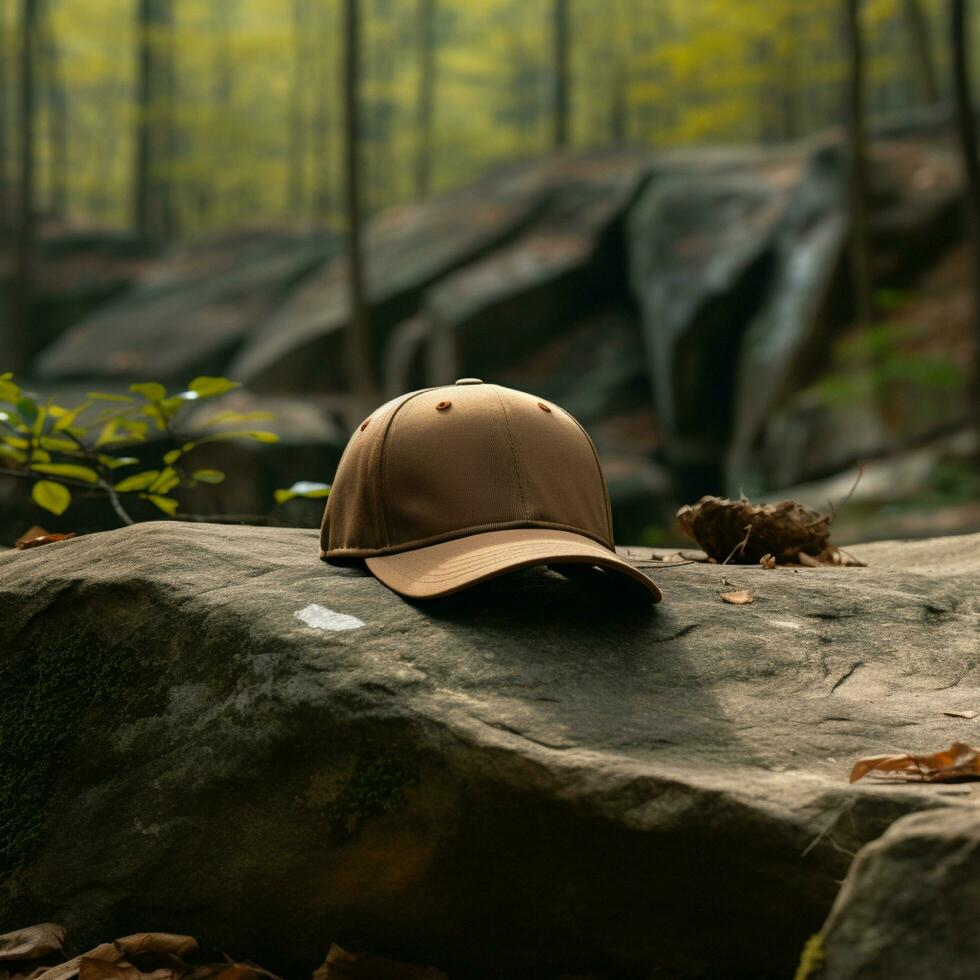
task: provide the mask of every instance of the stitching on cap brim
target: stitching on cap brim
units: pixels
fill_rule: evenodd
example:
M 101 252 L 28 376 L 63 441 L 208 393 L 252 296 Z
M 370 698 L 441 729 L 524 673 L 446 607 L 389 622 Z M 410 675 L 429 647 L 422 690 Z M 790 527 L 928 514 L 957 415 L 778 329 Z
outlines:
M 640 582 L 650 591 L 653 602 L 660 602 L 662 594 L 654 582 L 619 556 L 586 537 L 568 532 L 516 529 L 482 533 L 392 555 L 365 558 L 368 569 L 383 583 L 400 594 L 413 598 L 435 598 L 453 593 L 501 574 L 530 566 L 563 562 L 590 564 L 627 575 Z

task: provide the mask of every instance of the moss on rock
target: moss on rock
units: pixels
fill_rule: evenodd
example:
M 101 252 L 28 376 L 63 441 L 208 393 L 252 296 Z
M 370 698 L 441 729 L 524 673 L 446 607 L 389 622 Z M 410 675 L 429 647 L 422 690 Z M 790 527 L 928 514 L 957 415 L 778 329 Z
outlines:
M 119 689 L 121 669 L 130 658 L 129 650 L 106 644 L 91 633 L 80 629 L 50 637 L 42 636 L 27 653 L 0 662 L 0 885 L 32 855 L 42 836 L 47 815 L 47 797 L 56 766 L 74 740 L 82 718 L 91 707 L 108 703 Z
M 418 770 L 414 762 L 407 756 L 395 753 L 360 755 L 351 774 L 340 782 L 335 796 L 324 808 L 333 836 L 340 841 L 349 841 L 357 838 L 367 820 L 407 805 L 406 789 L 418 783 Z

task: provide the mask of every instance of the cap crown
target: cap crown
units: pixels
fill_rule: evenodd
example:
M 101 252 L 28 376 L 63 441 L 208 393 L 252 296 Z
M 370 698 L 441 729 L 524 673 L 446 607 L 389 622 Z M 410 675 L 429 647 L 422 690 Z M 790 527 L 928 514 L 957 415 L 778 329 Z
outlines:
M 480 532 L 522 527 L 551 528 L 578 532 L 614 548 L 609 498 L 594 446 L 582 426 L 563 409 L 527 393 L 492 384 L 460 383 L 407 393 L 379 407 L 353 434 L 339 463 L 323 519 L 320 548 L 325 557 L 368 556 L 398 552 Z

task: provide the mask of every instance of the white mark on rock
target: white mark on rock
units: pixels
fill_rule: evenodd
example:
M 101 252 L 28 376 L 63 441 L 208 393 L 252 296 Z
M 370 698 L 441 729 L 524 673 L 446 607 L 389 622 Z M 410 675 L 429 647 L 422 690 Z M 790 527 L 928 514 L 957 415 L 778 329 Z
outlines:
M 769 625 L 790 629 L 801 629 L 801 624 L 797 622 L 782 620 L 771 620 Z
M 353 630 L 365 626 L 365 622 L 354 616 L 338 612 L 317 604 L 311 604 L 295 612 L 295 616 L 306 625 L 315 629 L 335 631 Z

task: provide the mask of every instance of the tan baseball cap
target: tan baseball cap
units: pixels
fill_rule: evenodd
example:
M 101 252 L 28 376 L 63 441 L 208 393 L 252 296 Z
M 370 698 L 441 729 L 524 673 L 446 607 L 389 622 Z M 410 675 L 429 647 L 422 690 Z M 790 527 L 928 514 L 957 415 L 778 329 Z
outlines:
M 406 393 L 379 407 L 353 434 L 340 460 L 325 510 L 321 530 L 321 557 L 333 562 L 363 558 L 369 570 L 393 591 L 412 598 L 432 598 L 449 594 L 505 572 L 529 566 L 594 566 L 643 584 L 654 603 L 663 598 L 658 587 L 639 570 L 615 554 L 609 497 L 594 445 L 582 426 L 565 410 L 531 394 L 466 377 L 453 384 Z

